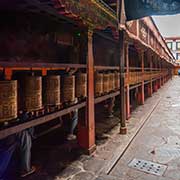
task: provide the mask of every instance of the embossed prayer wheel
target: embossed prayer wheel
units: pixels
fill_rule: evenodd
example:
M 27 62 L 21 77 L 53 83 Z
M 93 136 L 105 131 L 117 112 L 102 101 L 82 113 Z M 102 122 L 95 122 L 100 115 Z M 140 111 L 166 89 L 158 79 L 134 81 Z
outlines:
M 87 74 L 85 73 L 79 73 L 76 78 L 76 97 L 80 98 L 81 97 L 86 97 L 87 95 Z
M 103 74 L 103 93 L 107 93 L 110 92 L 110 82 L 109 84 L 110 79 L 110 75 L 108 74 Z
M 16 80 L 13 80 L 9 81 L 0 81 L 0 122 L 3 122 L 11 120 L 17 118 L 17 82 Z
M 115 74 L 114 73 L 110 73 L 109 76 L 109 90 L 112 91 L 115 89 Z
M 65 76 L 63 79 L 63 90 L 62 88 L 63 96 L 63 102 L 67 103 L 68 102 L 74 102 L 75 100 L 75 76 L 73 75 L 68 75 L 70 76 Z
M 95 73 L 95 95 L 98 96 L 102 94 L 103 94 L 103 73 Z
M 43 78 L 43 93 L 44 105 L 49 106 L 53 106 L 60 105 L 60 76 L 58 75 L 50 75 L 52 76 L 47 76 Z
M 24 100 L 23 102 L 24 106 L 24 110 L 28 112 L 37 111 L 35 110 L 40 110 L 42 107 L 42 77 L 36 76 L 26 76 L 24 79 Z
M 115 89 L 119 89 L 120 87 L 120 73 L 119 72 L 115 72 Z

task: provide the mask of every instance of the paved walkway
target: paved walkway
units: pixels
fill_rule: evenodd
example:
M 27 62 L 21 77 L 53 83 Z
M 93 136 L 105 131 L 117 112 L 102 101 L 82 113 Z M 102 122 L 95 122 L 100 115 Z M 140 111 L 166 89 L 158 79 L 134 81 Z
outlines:
M 173 81 L 169 82 L 169 87 L 165 88 L 161 91 L 162 98 L 161 98 L 160 102 L 144 126 L 137 135 L 123 156 L 118 162 L 114 169 L 110 173 L 113 179 L 118 180 L 174 180 L 180 180 L 180 77 L 174 77 Z M 167 169 L 163 175 L 164 176 L 157 176 L 145 173 L 128 167 L 128 163 L 132 161 L 134 158 L 152 161 L 160 164 L 167 165 Z

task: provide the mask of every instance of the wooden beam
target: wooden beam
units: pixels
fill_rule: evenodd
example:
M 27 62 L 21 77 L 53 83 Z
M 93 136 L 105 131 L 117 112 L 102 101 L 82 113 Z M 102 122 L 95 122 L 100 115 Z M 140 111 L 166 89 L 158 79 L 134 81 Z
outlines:
M 102 96 L 95 99 L 95 104 L 97 104 L 106 100 L 110 98 L 115 97 L 119 95 L 120 95 L 119 89 L 117 92 L 115 92 Z
M 86 65 L 84 64 L 71 64 L 57 63 L 37 63 L 23 62 L 19 63 L 21 62 L 4 62 L 7 60 L 3 59 L 0 59 L 0 67 L 7 68 L 13 68 L 14 71 L 14 68 L 63 68 L 61 67 L 66 68 L 86 68 Z M 43 62 L 43 58 L 42 61 Z
M 26 122 L 19 124 L 13 125 L 15 126 L 5 128 L 0 130 L 0 139 L 3 139 L 10 135 L 17 133 L 26 129 L 40 125 L 46 123 L 55 119 L 62 116 L 67 114 L 75 110 L 76 109 L 80 109 L 86 106 L 86 104 L 84 101 L 83 103 L 75 105 L 70 107 L 53 113 L 47 115 L 41 116 L 43 117 L 36 118 L 27 122 Z

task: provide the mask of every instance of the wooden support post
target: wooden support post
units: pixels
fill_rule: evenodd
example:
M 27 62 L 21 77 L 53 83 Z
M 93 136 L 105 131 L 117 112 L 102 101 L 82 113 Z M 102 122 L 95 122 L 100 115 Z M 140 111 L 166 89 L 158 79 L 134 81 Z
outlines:
M 11 80 L 12 78 L 12 69 L 10 68 L 5 68 L 4 71 L 4 76 L 5 80 Z
M 46 76 L 47 74 L 47 69 L 46 68 L 42 68 L 42 76 Z
M 93 31 L 94 30 L 90 29 L 88 31 L 88 38 L 87 42 L 88 46 L 87 51 L 87 75 L 88 79 L 87 84 L 87 99 L 86 112 L 85 114 L 86 118 L 85 123 L 79 123 L 78 128 L 79 126 L 79 133 L 78 135 L 79 139 L 79 143 L 81 147 L 85 150 L 85 153 L 90 154 L 94 152 L 96 148 L 95 141 L 95 118 L 94 96 L 94 66 L 93 47 Z
M 128 84 L 126 87 L 126 119 L 128 120 L 130 117 L 130 112 L 131 114 L 130 109 L 130 89 Z
M 120 105 L 120 123 L 121 125 L 120 130 L 120 134 L 127 134 L 126 119 L 126 110 L 125 106 L 126 102 L 125 95 L 125 67 L 124 69 L 125 63 L 125 55 L 124 57 L 125 51 L 124 36 L 124 32 L 125 31 L 121 30 L 119 32 L 119 51 L 120 67 L 120 102 L 121 100 Z
M 155 80 L 154 83 L 154 90 L 156 93 L 158 88 L 157 87 L 157 80 Z
M 129 119 L 130 117 L 130 91 L 129 84 L 127 84 L 126 91 L 126 119 Z M 128 78 L 129 76 L 129 47 L 128 43 L 125 43 L 125 53 L 126 67 L 126 72 Z
M 126 102 L 125 95 L 125 67 L 124 69 L 125 63 L 125 46 L 124 48 L 125 44 L 125 31 L 119 27 L 122 25 L 123 27 L 125 24 L 125 11 L 124 0 L 119 0 L 119 7 L 118 5 L 117 10 L 118 20 L 117 25 L 119 33 L 118 56 L 118 58 L 120 62 L 120 126 L 121 124 L 120 130 L 120 134 L 127 134 L 126 119 L 126 110 L 125 106 Z
M 140 55 L 141 59 L 141 63 L 142 73 L 142 81 L 140 89 L 141 88 L 140 90 L 141 98 L 141 104 L 143 105 L 145 100 L 144 89 L 144 77 L 143 79 L 144 75 L 144 52 L 143 51 L 139 52 L 142 53 Z
M 152 77 L 151 75 L 150 82 L 150 86 L 149 84 L 150 92 L 149 96 L 151 97 L 153 93 L 153 88 Z M 152 65 L 153 67 L 152 62 L 153 57 L 150 53 L 150 59 L 149 57 L 150 63 L 150 72 L 152 76 Z

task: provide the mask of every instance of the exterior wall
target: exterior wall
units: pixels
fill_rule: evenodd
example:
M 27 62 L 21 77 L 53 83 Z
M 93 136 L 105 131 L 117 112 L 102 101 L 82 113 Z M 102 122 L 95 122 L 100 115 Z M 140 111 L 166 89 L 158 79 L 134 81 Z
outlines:
M 171 47 L 168 48 L 170 48 L 173 55 L 176 61 L 176 63 L 178 63 L 179 65 L 180 61 L 180 49 L 177 49 L 177 43 L 180 42 L 180 37 L 167 37 L 169 38 L 165 38 L 167 45 L 169 44 L 167 43 L 172 43 Z M 177 55 L 178 53 L 179 55 Z

